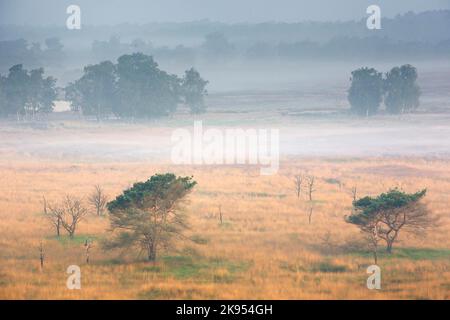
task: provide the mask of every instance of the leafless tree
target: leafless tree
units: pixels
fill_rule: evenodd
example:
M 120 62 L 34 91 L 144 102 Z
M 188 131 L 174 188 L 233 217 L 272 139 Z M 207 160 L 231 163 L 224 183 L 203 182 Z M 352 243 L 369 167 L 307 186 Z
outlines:
M 221 208 L 221 205 L 219 205 L 219 220 L 221 225 L 223 222 L 223 216 Z
M 42 241 L 41 240 L 39 248 L 40 258 L 40 267 L 41 271 L 43 270 L 44 266 L 44 261 L 45 255 Z
M 300 198 L 302 188 L 302 184 L 303 178 L 301 175 L 296 175 L 294 181 L 295 188 L 297 196 L 297 198 Z
M 353 201 L 356 201 L 357 197 L 357 186 L 353 186 L 351 190 Z
M 87 213 L 87 209 L 83 205 L 81 200 L 75 197 L 67 195 L 63 201 L 59 204 L 54 205 L 49 203 L 50 202 L 45 201 L 45 209 L 46 215 L 52 223 L 57 229 L 57 235 L 59 236 L 60 227 L 63 227 L 68 233 L 70 237 L 74 236 L 76 229 L 80 221 L 84 218 Z
M 316 190 L 314 189 L 315 181 L 315 177 L 313 176 L 309 176 L 306 178 L 307 186 L 307 192 L 309 197 L 309 201 L 312 201 L 312 195 Z
M 104 191 L 101 187 L 100 185 L 96 185 L 94 190 L 88 198 L 88 200 L 89 204 L 93 206 L 95 208 L 97 216 L 98 216 L 102 215 L 105 211 L 106 205 L 108 201 L 108 199 Z
M 89 239 L 86 239 L 85 244 L 84 243 L 85 249 L 86 263 L 89 264 L 90 260 L 90 249 L 94 248 L 93 247 L 93 241 Z
M 60 230 L 62 225 L 63 213 L 59 208 L 52 208 L 52 206 L 48 204 L 46 199 L 47 198 L 43 197 L 43 201 L 44 213 L 45 216 L 50 222 L 54 227 L 58 238 L 60 235 Z
M 76 229 L 80 221 L 84 218 L 87 213 L 87 209 L 83 205 L 81 200 L 77 198 L 68 195 L 63 202 L 61 209 L 63 210 L 64 214 L 64 219 L 61 221 L 64 228 L 69 234 L 70 238 L 74 236 Z
M 309 207 L 308 218 L 309 224 L 311 224 L 313 212 L 313 204 L 311 203 Z

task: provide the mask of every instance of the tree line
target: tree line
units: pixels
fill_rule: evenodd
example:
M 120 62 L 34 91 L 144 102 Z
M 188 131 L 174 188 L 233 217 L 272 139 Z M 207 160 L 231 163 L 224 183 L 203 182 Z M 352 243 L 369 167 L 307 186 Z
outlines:
M 186 70 L 182 78 L 160 69 L 152 56 L 139 53 L 120 56 L 116 63 L 105 61 L 84 67 L 83 74 L 78 80 L 70 83 L 64 88 L 66 101 L 70 101 L 72 111 L 79 112 L 86 116 L 94 116 L 98 121 L 113 116 L 123 119 L 138 119 L 165 116 L 174 112 L 180 103 L 186 104 L 194 114 L 205 112 L 206 108 L 204 98 L 207 93 L 206 87 L 209 82 L 202 78 L 199 72 L 193 68 Z M 421 92 L 417 80 L 418 76 L 417 69 L 410 64 L 392 68 L 386 75 L 373 68 L 364 67 L 353 71 L 350 79 L 351 85 L 348 91 L 348 99 L 351 113 L 363 116 L 377 115 L 383 100 L 387 114 L 401 114 L 416 110 L 420 104 L 419 100 Z M 0 116 L 6 117 L 10 116 L 38 118 L 42 115 L 53 111 L 54 102 L 58 95 L 55 77 L 45 77 L 43 68 L 35 69 L 28 71 L 20 64 L 10 68 L 7 76 L 0 75 Z
M 151 23 L 143 25 L 90 26 L 88 33 L 63 33 L 56 27 L 44 27 L 4 25 L 0 26 L 0 34 L 13 35 L 18 38 L 0 41 L 0 70 L 18 63 L 23 63 L 27 65 L 59 66 L 67 62 L 86 63 L 87 59 L 91 61 L 114 60 L 121 55 L 138 51 L 154 56 L 158 61 L 171 62 L 200 60 L 206 58 L 216 62 L 226 59 L 242 59 L 248 61 L 290 60 L 299 61 L 306 59 L 317 60 L 337 59 L 342 60 L 368 59 L 379 61 L 388 61 L 394 58 L 411 59 L 428 58 L 447 59 L 450 48 L 450 36 L 441 30 L 450 30 L 450 10 L 441 10 L 416 13 L 409 12 L 392 18 L 383 17 L 382 29 L 376 31 L 365 28 L 365 20 L 338 22 L 313 22 L 283 23 L 271 22 L 252 24 L 229 24 L 207 21 L 199 21 L 187 23 Z M 162 39 L 178 40 L 177 46 L 156 46 L 151 43 L 151 39 Z M 77 43 L 78 47 L 76 51 L 65 48 L 61 50 L 63 43 Z M 130 42 L 121 42 L 117 36 L 111 36 L 119 34 Z M 197 43 L 204 42 L 197 46 L 188 46 L 192 39 Z M 48 38 L 49 34 L 61 38 L 62 42 L 56 38 Z M 46 39 L 44 43 L 40 44 L 41 39 Z
M 84 115 L 95 116 L 98 121 L 113 115 L 120 118 L 148 118 L 167 115 L 175 111 L 179 103 L 184 103 L 189 107 L 192 113 L 200 113 L 205 111 L 204 97 L 207 93 L 206 88 L 208 81 L 204 80 L 198 71 L 193 68 L 186 71 L 183 77 L 179 77 L 161 70 L 152 57 L 141 53 L 120 56 L 116 64 L 106 61 L 84 67 L 83 74 L 79 79 L 69 84 L 64 88 L 66 100 L 70 101 L 72 110 L 80 112 Z M 49 113 L 53 111 L 55 100 L 57 96 L 56 79 L 52 77 L 44 77 L 44 68 L 28 71 L 20 64 L 10 68 L 7 76 L 0 76 L 0 116 L 25 116 L 32 115 L 33 119 L 38 115 Z
M 385 105 L 387 114 L 401 114 L 416 110 L 420 104 L 419 98 L 421 93 L 417 80 L 418 76 L 417 69 L 411 65 L 407 64 L 402 66 L 393 68 L 384 75 L 373 68 L 364 67 L 353 71 L 350 78 L 351 84 L 348 94 L 348 100 L 351 106 L 351 112 L 358 115 L 369 116 L 377 114 L 383 101 Z
M 259 38 L 252 38 L 245 42 L 239 39 L 233 38 L 222 32 L 212 32 L 204 35 L 201 43 L 197 46 L 189 46 L 181 44 L 173 47 L 163 46 L 156 46 L 150 41 L 146 41 L 141 38 L 135 38 L 128 42 L 124 42 L 117 36 L 112 36 L 107 40 L 96 40 L 92 42 L 90 53 L 96 59 L 102 60 L 115 58 L 122 54 L 137 51 L 151 55 L 162 61 L 175 63 L 181 61 L 190 62 L 194 61 L 221 62 L 241 61 L 250 62 L 301 61 L 305 60 L 312 61 L 332 60 L 345 61 L 353 60 L 389 61 L 396 58 L 410 59 L 425 58 L 447 58 L 450 47 L 450 39 L 434 44 L 419 41 L 395 40 L 377 35 L 368 35 L 364 37 L 356 36 L 344 36 L 334 37 L 325 41 L 298 40 L 286 39 L 277 42 L 263 40 Z

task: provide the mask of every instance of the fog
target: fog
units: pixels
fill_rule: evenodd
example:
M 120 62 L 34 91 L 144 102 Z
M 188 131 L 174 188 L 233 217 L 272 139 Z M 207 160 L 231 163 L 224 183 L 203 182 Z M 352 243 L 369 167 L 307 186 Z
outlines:
M 56 25 L 65 24 L 65 8 L 71 4 L 78 4 L 82 9 L 84 23 L 91 25 L 107 25 L 123 23 L 178 22 L 194 21 L 206 19 L 228 23 L 245 22 L 254 23 L 270 21 L 289 22 L 295 22 L 308 20 L 315 21 L 358 20 L 365 17 L 365 9 L 374 2 L 370 0 L 346 0 L 342 1 L 328 0 L 305 1 L 291 0 L 229 0 L 225 1 L 213 0 L 148 0 L 98 0 L 94 1 L 86 0 L 71 1 L 65 0 L 0 0 L 0 20 L 2 24 Z M 395 0 L 380 0 L 375 3 L 382 7 L 384 17 L 390 17 L 409 11 L 419 11 L 442 9 L 450 9 L 450 4 L 449 0 Z
M 449 145 L 443 141 L 431 142 L 440 134 L 448 135 L 448 130 L 436 124 L 435 113 L 449 110 L 450 88 L 450 1 L 437 0 L 431 1 L 378 1 L 382 16 L 382 29 L 370 30 L 366 27 L 367 7 L 372 1 L 351 0 L 345 1 L 297 1 L 293 0 L 263 1 L 160 0 L 148 1 L 76 1 L 81 8 L 81 30 L 66 29 L 66 8 L 72 1 L 45 0 L 41 1 L 1 1 L 0 5 L 0 73 L 5 76 L 12 65 L 23 64 L 26 69 L 44 67 L 46 75 L 55 77 L 60 90 L 81 77 L 85 66 L 108 60 L 115 63 L 121 55 L 141 52 L 154 58 L 160 69 L 180 77 L 192 66 L 208 81 L 206 102 L 208 106 L 207 124 L 249 125 L 255 121 L 296 127 L 283 131 L 281 152 L 285 155 L 380 155 L 445 153 Z M 373 67 L 384 74 L 394 67 L 410 63 L 417 68 L 422 92 L 420 112 L 429 114 L 426 118 L 413 117 L 394 129 L 385 129 L 400 119 L 378 120 L 371 124 L 343 121 L 349 110 L 347 97 L 351 72 L 360 67 Z M 107 141 L 111 135 L 77 137 L 71 140 L 55 137 L 53 148 L 33 140 L 22 146 L 20 152 L 41 155 L 49 152 L 74 157 L 77 152 L 85 156 L 104 154 L 113 157 L 145 157 L 153 150 L 169 150 L 168 130 L 163 136 L 167 143 L 163 145 L 150 145 L 139 132 L 135 148 L 147 151 L 133 152 L 122 146 L 132 136 L 114 136 L 114 141 Z M 192 124 L 191 118 L 183 113 L 178 120 L 158 119 L 154 124 L 161 127 Z M 406 141 L 416 131 L 415 120 L 424 127 L 420 141 Z M 420 142 L 425 147 L 418 149 L 413 146 Z M 299 138 L 304 140 L 300 147 L 295 144 Z

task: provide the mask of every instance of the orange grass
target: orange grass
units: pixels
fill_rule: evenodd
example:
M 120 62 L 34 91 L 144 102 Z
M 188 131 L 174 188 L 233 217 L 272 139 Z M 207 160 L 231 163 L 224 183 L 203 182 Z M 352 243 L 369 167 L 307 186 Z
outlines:
M 128 162 L 82 163 L 30 160 L 19 158 L 0 164 L 0 299 L 302 299 L 450 299 L 450 257 L 445 254 L 450 248 L 450 162 L 442 160 L 406 159 L 314 159 L 286 158 L 281 161 L 279 174 L 271 176 L 259 176 L 259 168 L 217 166 L 173 166 L 144 162 Z M 96 183 L 102 185 L 111 199 L 135 181 L 143 181 L 155 173 L 169 171 L 181 175 L 193 175 L 198 183 L 187 207 L 191 227 L 187 234 L 200 236 L 206 244 L 182 243 L 172 252 L 161 252 L 159 262 L 148 264 L 132 252 L 118 259 L 119 252 L 103 252 L 97 240 L 91 252 L 91 265 L 85 265 L 82 241 L 58 241 L 53 236 L 54 232 L 41 214 L 43 194 L 50 201 L 58 200 L 67 193 L 86 197 Z M 397 185 L 410 192 L 426 187 L 429 191 L 426 199 L 433 214 L 441 216 L 440 226 L 423 237 L 413 237 L 403 232 L 391 258 L 382 257 L 379 263 L 382 270 L 382 291 L 366 289 L 366 266 L 372 264 L 371 256 L 352 253 L 350 247 L 361 242 L 362 237 L 357 228 L 344 222 L 344 216 L 350 213 L 351 189 L 355 184 L 360 196 L 377 194 Z M 312 222 L 308 225 L 306 194 L 297 200 L 293 178 L 302 171 L 315 176 L 317 181 Z M 104 237 L 108 228 L 108 218 L 91 215 L 79 226 L 78 235 Z M 437 257 L 404 258 L 398 255 L 398 247 L 440 249 L 444 254 Z M 80 265 L 82 273 L 82 290 L 66 289 L 66 268 L 72 264 Z M 170 258 L 174 256 L 185 257 L 195 265 L 185 271 L 182 258 L 179 265 L 170 265 Z M 44 245 L 46 258 L 44 271 L 39 270 L 39 241 Z M 343 270 L 334 272 L 321 269 L 320 265 L 338 266 Z M 224 216 L 224 223 L 220 225 L 218 215 L 219 204 Z M 323 239 L 329 232 L 331 247 L 327 247 Z M 330 182 L 330 178 L 341 181 L 341 186 Z

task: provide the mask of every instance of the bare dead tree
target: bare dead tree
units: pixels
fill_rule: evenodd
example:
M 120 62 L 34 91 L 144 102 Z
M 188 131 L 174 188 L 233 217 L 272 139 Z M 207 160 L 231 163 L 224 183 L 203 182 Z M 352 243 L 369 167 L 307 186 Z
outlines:
M 77 198 L 67 195 L 62 205 L 62 209 L 64 213 L 64 218 L 61 222 L 64 229 L 68 232 L 70 237 L 74 236 L 76 229 L 80 221 L 82 221 L 87 213 L 87 209 L 83 205 L 81 200 Z
M 297 196 L 297 198 L 300 198 L 302 188 L 302 184 L 303 178 L 301 175 L 296 175 L 294 181 L 295 188 Z
M 88 198 L 88 200 L 89 204 L 93 206 L 96 212 L 97 216 L 98 216 L 102 215 L 105 211 L 106 205 L 108 201 L 108 199 L 104 191 L 101 187 L 100 185 L 95 185 L 95 188 Z
M 223 216 L 221 208 L 221 205 L 219 205 L 219 216 L 220 224 L 224 223 L 223 222 Z
M 355 186 L 357 185 L 353 186 L 351 190 L 353 201 L 356 201 L 357 197 L 357 186 Z
M 312 195 L 316 190 L 314 189 L 315 181 L 315 177 L 313 176 L 309 176 L 306 178 L 307 186 L 307 192 L 309 197 L 309 201 L 312 201 Z
M 83 205 L 81 200 L 75 197 L 67 195 L 62 203 L 53 205 L 46 201 L 45 207 L 46 215 L 55 227 L 57 231 L 57 235 L 59 236 L 60 227 L 63 227 L 68 233 L 70 237 L 74 236 L 76 229 L 80 221 L 84 218 L 87 213 L 87 209 Z
M 89 239 L 86 239 L 84 246 L 85 246 L 85 251 L 86 263 L 89 264 L 90 260 L 90 249 L 94 248 L 93 247 L 93 241 Z
M 39 248 L 40 260 L 40 267 L 41 271 L 43 270 L 44 266 L 44 261 L 45 255 L 42 241 L 41 240 Z
M 309 208 L 308 217 L 309 224 L 311 224 L 313 212 L 313 205 L 312 202 Z
M 43 197 L 43 205 L 44 215 L 50 222 L 54 227 L 58 238 L 60 235 L 60 230 L 62 225 L 63 213 L 59 208 L 52 208 L 52 206 L 51 205 L 47 203 L 47 201 L 45 197 Z

